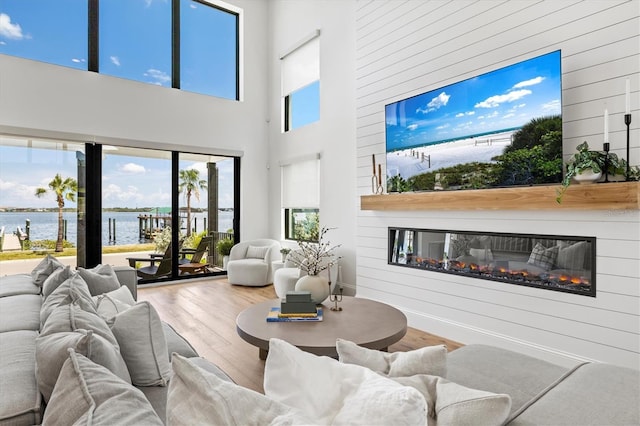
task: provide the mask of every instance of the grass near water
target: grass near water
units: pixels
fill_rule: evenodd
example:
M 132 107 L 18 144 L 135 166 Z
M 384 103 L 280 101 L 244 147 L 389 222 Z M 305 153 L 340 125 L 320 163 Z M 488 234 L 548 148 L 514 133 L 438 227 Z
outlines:
M 72 256 L 77 256 L 77 248 L 66 248 L 61 252 L 56 252 L 53 250 L 39 250 L 12 251 L 0 252 L 0 261 L 30 259 L 41 258 L 44 254 L 51 253 L 57 257 Z M 102 254 L 106 254 L 145 251 L 151 251 L 155 249 L 155 245 L 151 242 L 146 244 L 119 245 L 115 246 L 103 246 Z

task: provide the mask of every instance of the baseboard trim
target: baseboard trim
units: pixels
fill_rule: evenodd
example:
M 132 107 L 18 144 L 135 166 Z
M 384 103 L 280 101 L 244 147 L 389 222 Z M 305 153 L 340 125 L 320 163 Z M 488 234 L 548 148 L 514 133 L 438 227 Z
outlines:
M 485 344 L 499 347 L 539 358 L 566 367 L 572 367 L 578 363 L 589 362 L 597 362 L 595 360 L 551 348 L 479 328 L 419 312 L 402 309 L 407 317 L 409 326 L 436 335 L 464 344 Z

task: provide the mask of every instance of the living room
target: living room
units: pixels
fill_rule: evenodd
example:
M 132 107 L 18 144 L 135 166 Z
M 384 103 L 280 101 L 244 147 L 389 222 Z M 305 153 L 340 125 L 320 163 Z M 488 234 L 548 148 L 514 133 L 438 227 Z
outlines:
M 331 243 L 341 244 L 341 283 L 346 293 L 381 301 L 402 309 L 412 327 L 467 344 L 484 343 L 523 352 L 566 366 L 578 360 L 595 360 L 633 368 L 640 368 L 640 210 L 572 210 L 563 208 L 539 210 L 361 210 L 359 197 L 371 194 L 371 156 L 385 167 L 384 108 L 387 104 L 558 49 L 562 51 L 562 105 L 564 129 L 563 148 L 566 159 L 583 140 L 598 148 L 603 141 L 603 110 L 609 111 L 611 151 L 625 158 L 625 80 L 631 80 L 631 115 L 637 115 L 640 82 L 638 30 L 639 1 L 529 2 L 264 1 L 228 1 L 242 11 L 241 55 L 242 61 L 241 102 L 234 102 L 70 69 L 0 54 L 0 134 L 55 138 L 140 147 L 241 156 L 241 227 L 243 240 L 266 237 L 283 240 L 280 163 L 320 153 L 320 224 L 332 228 Z M 505 232 L 596 237 L 597 295 L 591 297 L 398 267 L 388 264 L 388 227 L 487 232 Z M 288 132 L 281 132 L 280 56 L 315 30 L 320 28 L 320 121 Z M 636 119 L 631 124 L 630 164 L 640 164 L 640 133 Z

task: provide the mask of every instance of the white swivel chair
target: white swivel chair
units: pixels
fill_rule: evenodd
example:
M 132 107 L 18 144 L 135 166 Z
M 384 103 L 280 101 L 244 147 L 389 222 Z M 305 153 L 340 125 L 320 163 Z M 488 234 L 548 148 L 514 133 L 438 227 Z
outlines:
M 229 259 L 227 267 L 227 278 L 230 284 L 236 285 L 253 286 L 265 286 L 273 283 L 273 262 L 280 259 L 280 244 L 278 241 L 269 239 L 259 239 L 239 243 L 233 246 L 229 255 Z

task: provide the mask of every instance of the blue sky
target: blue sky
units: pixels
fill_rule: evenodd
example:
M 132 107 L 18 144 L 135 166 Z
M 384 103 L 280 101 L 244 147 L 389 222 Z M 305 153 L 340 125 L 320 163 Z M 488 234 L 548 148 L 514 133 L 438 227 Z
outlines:
M 34 197 L 36 188 L 41 187 L 48 188 L 48 184 L 59 172 L 63 178 L 70 177 L 77 179 L 76 149 L 82 149 L 81 145 L 70 144 L 65 151 L 59 143 L 57 149 L 43 149 L 9 146 L 0 139 L 0 207 L 36 207 L 49 208 L 56 207 L 55 198 L 51 193 L 41 198 Z M 170 196 L 170 161 L 166 159 L 152 158 L 130 155 L 117 155 L 107 147 L 103 147 L 103 189 L 102 193 L 103 207 L 165 207 L 171 205 Z M 233 158 L 217 162 L 219 171 L 219 207 L 233 207 Z M 204 156 L 202 161 L 185 160 L 180 162 L 180 169 L 198 169 L 201 179 L 207 180 L 207 169 Z M 206 191 L 201 191 L 199 202 L 193 196 L 190 203 L 194 207 L 207 208 Z M 34 142 L 34 146 L 45 146 L 53 148 L 53 143 Z M 180 205 L 185 207 L 186 203 L 183 194 L 180 194 Z M 67 202 L 66 206 L 75 208 L 75 203 Z M 140 149 L 140 155 L 146 152 Z M 170 153 L 163 153 L 167 158 Z
M 560 50 L 419 95 L 399 102 L 387 105 L 385 109 L 387 151 L 419 146 L 441 141 L 464 138 L 473 135 L 499 131 L 505 129 L 520 127 L 533 118 L 561 114 L 561 89 Z
M 101 73 L 171 88 L 171 0 L 110 0 L 101 2 L 100 8 L 99 61 Z M 87 70 L 87 0 L 0 0 L 0 53 L 8 54 L 80 69 Z M 235 15 L 189 0 L 181 0 L 181 89 L 231 99 L 236 99 L 236 20 Z

